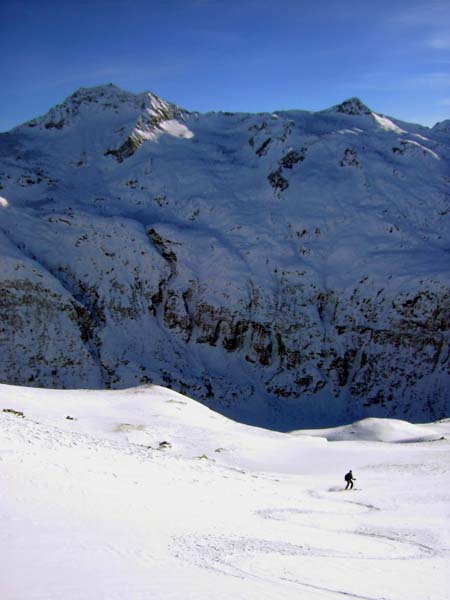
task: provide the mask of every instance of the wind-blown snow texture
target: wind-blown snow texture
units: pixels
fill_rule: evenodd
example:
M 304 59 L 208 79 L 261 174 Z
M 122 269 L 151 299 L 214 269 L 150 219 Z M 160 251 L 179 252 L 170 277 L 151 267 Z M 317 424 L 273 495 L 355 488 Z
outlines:
M 49 113 L 0 136 L 1 355 L 0 376 L 5 382 L 52 387 L 125 387 L 150 381 L 170 386 L 243 421 L 285 428 L 340 424 L 367 416 L 390 416 L 425 422 L 450 413 L 449 369 L 450 121 L 429 129 L 376 114 L 355 98 L 322 112 L 291 111 L 268 114 L 189 113 L 148 93 L 133 95 L 112 85 L 80 90 Z

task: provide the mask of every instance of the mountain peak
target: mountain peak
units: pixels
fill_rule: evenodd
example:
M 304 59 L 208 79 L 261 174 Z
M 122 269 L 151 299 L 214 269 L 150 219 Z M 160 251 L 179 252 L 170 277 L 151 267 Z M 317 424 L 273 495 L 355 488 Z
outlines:
M 440 122 L 438 122 L 433 126 L 432 130 L 435 132 L 441 132 L 450 133 L 450 119 L 447 119 Z
M 354 116 L 359 115 L 371 115 L 372 113 L 371 109 L 366 106 L 358 97 L 352 97 L 342 102 L 341 104 L 334 106 L 326 112 L 332 112 L 345 114 Z
M 97 118 L 102 114 L 107 115 L 124 115 L 125 120 L 129 120 L 130 115 L 134 115 L 133 119 L 137 121 L 142 113 L 146 113 L 166 118 L 173 118 L 173 115 L 181 116 L 184 112 L 176 106 L 162 99 L 155 94 L 149 91 L 137 94 L 124 90 L 110 82 L 109 84 L 90 87 L 81 87 L 61 103 L 53 107 L 44 115 L 26 123 L 26 127 L 35 127 L 58 130 L 75 123 L 81 115 Z
M 44 115 L 25 123 L 25 126 L 32 127 L 44 128 L 48 130 L 57 129 L 61 129 L 73 123 L 80 114 L 87 111 L 91 112 L 106 111 L 110 110 L 117 111 L 119 107 L 126 104 L 134 106 L 138 105 L 137 95 L 125 91 L 113 84 L 108 84 L 91 87 L 82 87 L 69 96 L 61 103 L 54 106 Z
M 71 101 L 74 102 L 95 102 L 102 98 L 114 98 L 121 99 L 135 96 L 130 92 L 128 92 L 111 83 L 107 84 L 89 87 L 81 87 L 65 100 L 64 103 Z
M 118 110 L 122 105 L 127 105 L 131 108 L 143 110 L 150 107 L 154 102 L 159 103 L 164 101 L 154 94 L 148 91 L 138 94 L 124 90 L 114 84 L 110 83 L 109 84 L 80 88 L 58 105 L 50 110 L 63 109 L 72 114 L 85 107 L 93 108 L 96 106 L 100 109 L 109 109 Z
M 113 83 L 90 87 L 81 87 L 70 96 L 61 104 L 53 108 L 67 107 L 71 108 L 83 105 L 96 104 L 104 108 L 110 108 L 117 109 L 120 105 L 127 104 L 140 110 L 160 108 L 162 106 L 167 107 L 178 108 L 173 104 L 163 99 L 151 91 L 146 91 L 139 93 L 135 93 L 124 90 Z

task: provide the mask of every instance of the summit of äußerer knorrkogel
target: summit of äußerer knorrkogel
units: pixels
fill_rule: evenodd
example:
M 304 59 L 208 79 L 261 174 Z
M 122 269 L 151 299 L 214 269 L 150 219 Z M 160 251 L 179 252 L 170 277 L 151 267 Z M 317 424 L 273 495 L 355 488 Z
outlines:
M 332 111 L 338 113 L 346 114 L 352 116 L 364 115 L 368 115 L 372 114 L 372 110 L 365 105 L 358 97 L 353 97 L 344 101 L 338 105 L 331 107 L 328 111 Z

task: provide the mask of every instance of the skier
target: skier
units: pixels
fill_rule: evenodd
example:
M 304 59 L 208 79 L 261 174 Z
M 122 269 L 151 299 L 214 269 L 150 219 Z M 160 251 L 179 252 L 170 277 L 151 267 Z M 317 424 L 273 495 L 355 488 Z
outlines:
M 347 483 L 346 490 L 354 488 L 353 487 L 353 481 L 357 480 L 353 477 L 352 470 L 350 470 L 345 476 L 344 478 Z

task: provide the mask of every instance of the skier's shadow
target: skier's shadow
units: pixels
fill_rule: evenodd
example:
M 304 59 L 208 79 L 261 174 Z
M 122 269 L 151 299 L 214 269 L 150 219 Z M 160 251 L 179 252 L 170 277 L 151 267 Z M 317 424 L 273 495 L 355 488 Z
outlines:
M 341 486 L 337 486 L 336 484 L 336 486 L 332 486 L 327 489 L 328 492 L 337 492 L 342 491 L 345 489 Z

